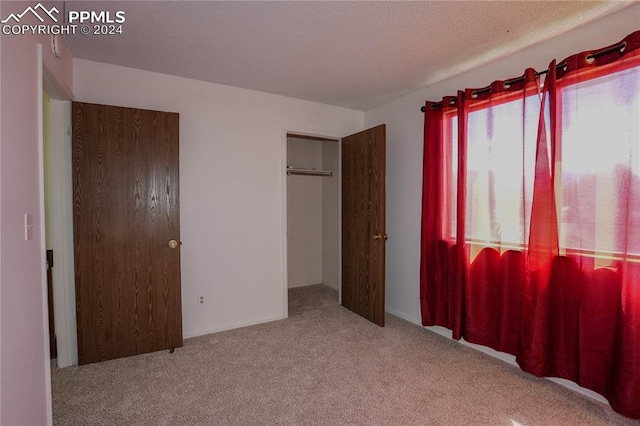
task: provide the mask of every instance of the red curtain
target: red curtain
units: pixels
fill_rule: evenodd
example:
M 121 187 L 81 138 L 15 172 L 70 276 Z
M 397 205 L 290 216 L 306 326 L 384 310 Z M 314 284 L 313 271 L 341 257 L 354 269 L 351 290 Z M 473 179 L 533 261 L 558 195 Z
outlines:
M 461 90 L 457 96 L 425 104 L 425 115 L 420 292 L 423 324 L 449 327 L 455 337 L 515 355 L 522 369 L 535 375 L 567 378 L 606 397 L 615 410 L 629 417 L 640 418 L 640 30 L 612 46 L 571 56 L 557 64 L 554 60 L 544 74 L 528 68 L 522 77 L 492 83 L 488 88 Z
M 456 267 L 455 244 L 440 237 L 443 233 L 443 227 L 452 207 L 445 204 L 444 193 L 444 182 L 450 164 L 445 161 L 445 146 L 441 143 L 424 144 L 424 164 L 430 164 L 423 169 L 422 229 L 421 236 L 422 245 L 421 258 L 421 281 L 430 285 L 421 285 L 421 290 L 422 320 L 424 325 L 439 325 L 452 329 L 456 339 L 461 338 L 461 318 L 459 314 L 462 294 L 460 282 L 455 275 Z M 453 97 L 445 97 L 438 108 L 434 102 L 427 102 L 426 108 L 429 119 L 425 121 L 425 140 L 442 141 L 446 138 L 443 120 L 445 112 L 454 110 L 457 99 Z

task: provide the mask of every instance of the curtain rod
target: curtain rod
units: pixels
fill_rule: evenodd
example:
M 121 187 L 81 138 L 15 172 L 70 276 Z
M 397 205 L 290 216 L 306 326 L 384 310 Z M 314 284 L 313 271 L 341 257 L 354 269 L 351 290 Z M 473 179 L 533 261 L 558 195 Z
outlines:
M 592 63 L 597 58 L 616 51 L 622 52 L 626 49 L 627 43 L 624 41 L 615 45 L 587 55 L 585 59 L 587 63 Z M 526 78 L 523 76 L 521 77 L 505 81 L 504 84 L 507 88 L 512 84 L 523 81 Z M 472 92 L 472 96 L 476 96 L 479 94 L 491 91 L 491 85 Z M 566 69 L 567 65 L 566 61 L 556 65 L 556 69 Z M 431 104 L 431 110 L 442 106 L 442 101 Z M 536 77 L 548 73 L 548 69 L 535 73 Z M 421 106 L 421 112 L 425 113 L 425 106 Z M 452 99 L 451 105 L 455 104 L 455 99 Z

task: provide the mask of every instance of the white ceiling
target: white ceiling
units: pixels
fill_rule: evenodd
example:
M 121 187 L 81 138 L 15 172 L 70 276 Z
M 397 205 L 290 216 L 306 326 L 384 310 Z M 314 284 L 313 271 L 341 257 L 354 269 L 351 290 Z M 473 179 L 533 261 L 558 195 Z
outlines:
M 75 57 L 272 93 L 365 111 L 407 93 L 557 35 L 628 5 L 629 1 L 419 1 L 356 2 L 348 1 L 246 2 L 140 1 L 66 1 L 66 10 L 125 10 L 126 21 L 122 26 L 124 34 L 107 36 L 83 35 L 65 36 Z M 63 2 L 50 2 L 61 7 Z

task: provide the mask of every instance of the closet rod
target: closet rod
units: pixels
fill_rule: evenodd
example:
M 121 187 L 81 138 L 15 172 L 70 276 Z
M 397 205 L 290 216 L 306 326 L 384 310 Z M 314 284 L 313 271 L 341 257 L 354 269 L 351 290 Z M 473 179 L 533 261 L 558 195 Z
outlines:
M 325 176 L 332 177 L 332 171 L 326 170 L 306 169 L 294 168 L 288 167 L 286 170 L 288 175 L 300 175 L 321 176 Z

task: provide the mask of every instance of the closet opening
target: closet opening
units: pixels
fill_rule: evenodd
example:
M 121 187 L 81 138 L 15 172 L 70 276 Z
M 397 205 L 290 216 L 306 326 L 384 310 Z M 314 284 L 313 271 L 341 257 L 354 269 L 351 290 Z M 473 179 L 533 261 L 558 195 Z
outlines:
M 287 275 L 288 303 L 289 307 L 300 297 L 311 297 L 315 294 L 329 295 L 336 303 L 340 303 L 341 289 L 341 184 L 340 139 L 287 133 L 286 145 L 287 243 Z

